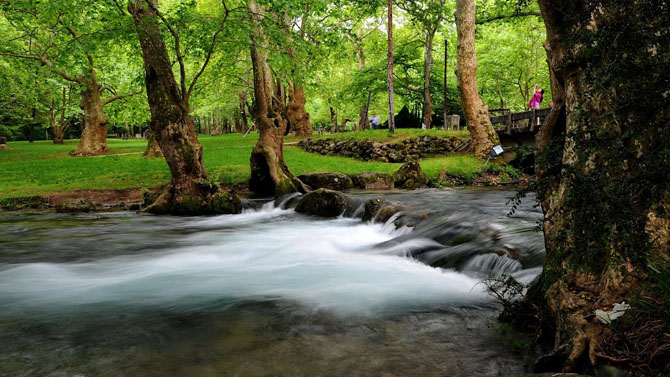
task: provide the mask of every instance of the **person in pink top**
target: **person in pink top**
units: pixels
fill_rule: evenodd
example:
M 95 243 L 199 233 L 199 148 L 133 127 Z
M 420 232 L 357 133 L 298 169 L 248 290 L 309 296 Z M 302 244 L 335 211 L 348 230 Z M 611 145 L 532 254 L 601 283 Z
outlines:
M 530 108 L 539 109 L 542 101 L 543 99 L 544 89 L 537 90 L 538 86 L 537 82 L 534 86 L 534 93 L 532 98 L 531 99 L 529 104 Z

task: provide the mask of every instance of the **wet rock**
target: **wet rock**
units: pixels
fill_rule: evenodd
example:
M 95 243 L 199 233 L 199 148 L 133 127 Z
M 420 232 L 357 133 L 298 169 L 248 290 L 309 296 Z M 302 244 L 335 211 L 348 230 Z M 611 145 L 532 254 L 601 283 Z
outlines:
M 302 182 L 314 189 L 326 188 L 332 190 L 345 190 L 353 188 L 354 185 L 350 177 L 344 174 L 332 173 L 311 173 L 309 174 L 305 174 L 298 177 Z
M 88 212 L 92 212 L 96 210 L 96 205 L 92 202 L 88 200 L 84 199 L 67 199 L 55 205 L 57 213 L 73 213 Z
M 392 216 L 401 211 L 404 211 L 408 209 L 404 204 L 397 202 L 379 198 L 368 200 L 365 204 L 365 211 L 362 220 L 365 221 L 373 221 L 385 222 L 389 220 Z
M 344 194 L 340 192 L 327 189 L 318 189 L 318 190 L 307 193 L 298 204 L 296 208 L 296 212 L 311 215 L 327 217 L 336 217 L 343 213 L 347 209 L 349 202 L 349 198 Z
M 384 173 L 375 173 L 368 172 L 352 175 L 351 177 L 354 187 L 363 189 L 380 190 L 390 190 L 394 188 L 394 181 L 392 176 L 388 174 Z
M 429 183 L 429 180 L 423 172 L 418 162 L 413 161 L 404 164 L 393 176 L 395 187 L 400 187 L 404 189 L 411 189 L 427 187 Z

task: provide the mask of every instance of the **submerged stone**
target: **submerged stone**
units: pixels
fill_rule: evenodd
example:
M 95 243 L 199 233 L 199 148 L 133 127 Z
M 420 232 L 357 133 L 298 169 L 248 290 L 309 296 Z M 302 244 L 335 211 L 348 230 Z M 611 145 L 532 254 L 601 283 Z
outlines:
M 397 213 L 409 209 L 404 204 L 397 202 L 379 198 L 368 200 L 365 204 L 365 211 L 362 220 L 365 221 L 373 221 L 384 222 L 388 221 L 391 217 Z

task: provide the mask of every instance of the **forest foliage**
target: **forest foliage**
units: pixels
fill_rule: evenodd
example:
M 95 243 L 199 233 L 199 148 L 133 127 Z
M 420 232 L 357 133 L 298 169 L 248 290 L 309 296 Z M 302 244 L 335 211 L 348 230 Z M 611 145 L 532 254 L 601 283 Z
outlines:
M 61 102 L 61 95 L 68 82 L 62 74 L 73 76 L 86 74 L 91 57 L 106 97 L 133 92 L 143 87 L 142 56 L 131 18 L 126 9 L 127 0 L 70 1 L 0 0 L 0 97 L 0 134 L 10 140 L 35 139 L 52 138 L 48 123 L 51 111 L 59 114 L 63 105 L 69 126 L 66 137 L 77 137 L 81 131 L 80 85 L 73 85 L 67 102 Z M 335 2 L 263 1 L 270 13 L 284 17 L 266 17 L 263 25 L 270 40 L 269 62 L 278 80 L 302 83 L 313 127 L 329 126 L 336 116 L 338 124 L 350 118 L 349 128 L 356 126 L 360 110 L 370 93 L 370 116 L 378 115 L 384 123 L 387 117 L 386 44 L 384 4 L 378 1 L 342 0 Z M 541 18 L 535 15 L 525 16 L 505 1 L 479 0 L 478 4 L 477 49 L 479 63 L 478 79 L 480 94 L 490 108 L 526 109 L 534 82 L 549 89 L 549 78 L 543 49 L 544 29 Z M 445 40 L 447 44 L 447 107 L 449 113 L 459 113 L 454 69 L 457 43 L 454 20 L 455 1 L 426 0 L 398 2 L 394 10 L 394 31 L 396 91 L 396 113 L 405 107 L 420 119 L 423 102 L 421 90 L 424 85 L 424 47 L 427 26 L 436 25 L 432 46 L 430 81 L 434 119 L 440 120 L 444 104 Z M 210 64 L 194 89 L 190 103 L 199 127 L 206 121 L 230 128 L 239 119 L 241 98 L 248 109 L 253 108 L 253 83 L 249 50 L 249 23 L 244 0 L 225 0 L 230 15 L 215 46 Z M 160 0 L 158 6 L 165 19 L 179 33 L 187 80 L 199 71 L 224 10 L 224 2 L 217 0 Z M 111 133 L 133 133 L 146 128 L 149 114 L 145 93 L 111 103 L 105 107 Z M 164 37 L 169 47 L 174 45 L 174 38 L 163 24 Z M 523 9 L 532 11 L 538 5 L 530 4 Z

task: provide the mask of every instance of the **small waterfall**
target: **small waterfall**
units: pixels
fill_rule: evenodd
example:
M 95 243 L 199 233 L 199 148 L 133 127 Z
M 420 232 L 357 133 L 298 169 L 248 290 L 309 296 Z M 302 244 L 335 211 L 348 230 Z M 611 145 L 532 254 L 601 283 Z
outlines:
M 462 271 L 479 273 L 485 276 L 495 277 L 499 277 L 503 275 L 511 275 L 516 272 L 520 271 L 522 267 L 521 263 L 506 256 L 491 253 L 491 254 L 478 255 L 469 260 L 462 269 Z

